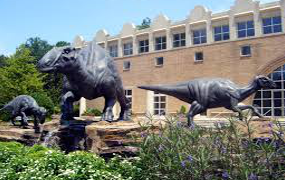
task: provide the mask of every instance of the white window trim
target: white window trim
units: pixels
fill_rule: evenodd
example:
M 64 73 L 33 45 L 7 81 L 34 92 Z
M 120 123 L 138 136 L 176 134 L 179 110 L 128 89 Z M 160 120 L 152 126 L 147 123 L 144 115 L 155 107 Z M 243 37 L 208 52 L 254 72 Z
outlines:
M 123 64 L 123 71 L 130 71 L 131 67 L 131 62 L 129 61 L 124 61 Z M 129 63 L 129 68 L 125 68 L 125 63 L 129 62 L 127 63 Z
M 163 67 L 164 63 L 164 57 L 155 57 L 155 67 Z M 162 64 L 158 64 L 157 61 L 158 63 L 158 58 L 163 58 L 163 63 Z
M 154 46 L 155 51 L 157 51 L 166 50 L 167 48 L 167 37 L 165 36 L 157 36 L 159 37 L 155 37 L 154 41 L 155 40 L 154 44 L 155 42 L 155 48 Z M 156 40 L 157 38 L 161 38 L 161 43 L 157 43 Z M 156 49 L 157 45 L 160 45 L 161 48 L 160 49 Z M 165 37 L 166 41 L 165 39 L 165 42 L 162 42 L 162 39 Z M 162 48 L 163 46 L 164 43 L 166 48 Z
M 194 62 L 203 62 L 204 60 L 204 55 L 203 51 L 198 51 L 194 53 Z M 201 60 L 197 60 L 196 57 L 196 53 L 202 53 L 203 55 L 203 59 Z
M 143 39 L 145 40 L 139 40 L 139 44 L 138 51 L 140 54 L 147 53 L 151 50 L 149 49 L 150 47 L 149 43 L 151 42 L 147 39 Z M 145 50 L 148 46 L 148 51 L 141 52 L 141 48 L 143 48 Z M 140 46 L 140 42 L 143 41 L 144 41 L 144 45 L 145 46 Z M 148 41 L 148 45 L 145 45 L 146 43 L 145 42 Z
M 248 45 L 241 45 L 240 48 L 240 57 L 251 57 L 252 55 L 252 48 L 250 44 L 246 44 Z M 242 48 L 246 46 L 249 46 L 250 48 L 250 54 L 246 55 L 243 55 L 242 52 Z
M 123 44 L 123 56 L 129 56 L 133 55 L 133 46 L 132 42 L 127 42 Z M 131 45 L 130 48 L 125 48 L 125 45 Z M 125 54 L 125 52 L 129 52 L 129 54 Z
M 172 47 L 175 48 L 185 47 L 186 45 L 186 33 L 184 32 L 180 32 L 182 33 L 176 33 L 172 34 L 172 39 L 173 39 L 172 43 Z M 179 40 L 174 40 L 174 36 L 177 35 L 179 35 Z M 177 42 L 180 42 L 178 44 L 180 45 L 176 47 L 173 45 Z M 185 41 L 185 45 L 183 47 L 182 45 L 182 41 Z M 182 34 L 184 34 L 184 39 L 181 38 Z

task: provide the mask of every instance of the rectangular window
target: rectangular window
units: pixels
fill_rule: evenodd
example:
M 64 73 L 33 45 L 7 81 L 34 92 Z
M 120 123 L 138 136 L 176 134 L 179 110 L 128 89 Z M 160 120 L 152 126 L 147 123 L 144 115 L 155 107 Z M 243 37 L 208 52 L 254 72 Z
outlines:
M 176 47 L 180 47 L 185 46 L 186 42 L 185 37 L 185 33 L 181 33 L 177 34 L 173 34 L 173 47 L 175 48 Z
M 249 45 L 244 45 L 246 46 L 241 46 L 240 53 L 241 56 L 251 56 L 251 46 Z
M 193 60 L 198 61 L 203 61 L 204 60 L 203 56 L 203 52 L 195 52 L 195 59 Z
M 163 66 L 164 60 L 164 58 L 162 57 L 156 57 L 155 60 L 155 66 Z
M 130 89 L 126 89 L 125 91 L 125 95 L 128 100 L 130 104 L 131 109 L 132 107 L 132 90 Z
M 263 18 L 262 20 L 263 24 L 263 34 L 268 34 L 282 32 L 282 23 L 281 16 L 278 16 L 276 17 Z
M 113 46 L 109 46 L 109 52 L 111 57 L 118 57 L 118 46 L 116 45 L 111 45 Z
M 130 69 L 131 64 L 130 61 L 124 61 L 123 64 L 123 70 L 125 71 L 129 71 Z
M 166 49 L 166 36 L 161 36 L 163 37 L 156 37 L 155 40 L 155 50 L 161 50 Z
M 193 37 L 193 44 L 200 44 L 207 43 L 206 29 L 202 29 L 198 30 L 194 30 L 192 33 Z
M 238 38 L 242 38 L 246 37 L 255 36 L 254 21 L 244 21 L 246 22 L 241 22 L 237 23 L 237 30 Z
M 214 40 L 217 41 L 229 40 L 230 38 L 229 29 L 229 25 L 222 25 L 224 26 L 220 26 L 214 27 Z
M 149 40 L 148 39 L 146 40 L 139 41 L 139 53 L 142 53 L 149 52 Z
M 123 44 L 123 54 L 126 55 L 132 55 L 133 53 L 133 43 L 131 42 L 129 43 L 127 43 Z
M 166 109 L 166 95 L 161 94 L 154 92 L 154 115 L 165 115 Z

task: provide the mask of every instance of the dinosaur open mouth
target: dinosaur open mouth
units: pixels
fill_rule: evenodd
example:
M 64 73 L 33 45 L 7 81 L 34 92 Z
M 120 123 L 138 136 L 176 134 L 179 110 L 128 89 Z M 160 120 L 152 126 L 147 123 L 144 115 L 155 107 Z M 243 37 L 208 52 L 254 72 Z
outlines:
M 41 67 L 43 68 L 39 67 L 39 69 L 38 67 L 39 71 L 44 72 L 52 72 L 56 69 L 53 67 Z

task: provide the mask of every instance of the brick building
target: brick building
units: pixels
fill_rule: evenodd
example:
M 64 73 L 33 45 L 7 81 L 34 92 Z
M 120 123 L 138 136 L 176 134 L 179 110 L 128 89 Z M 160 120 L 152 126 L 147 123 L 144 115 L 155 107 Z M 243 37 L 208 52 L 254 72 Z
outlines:
M 184 20 L 173 22 L 161 14 L 154 18 L 150 28 L 139 30 L 131 23 L 125 23 L 119 35 L 111 36 L 104 30 L 99 30 L 93 38 L 98 44 L 107 49 L 116 62 L 126 90 L 126 95 L 132 102 L 132 112 L 137 115 L 148 113 L 155 115 L 177 113 L 183 104 L 188 109 L 189 105 L 172 97 L 135 88 L 140 85 L 169 84 L 189 80 L 200 77 L 222 77 L 227 78 L 243 86 L 247 85 L 253 77 L 260 74 L 269 75 L 278 85 L 277 89 L 260 91 L 242 103 L 247 104 L 253 104 L 258 107 L 262 113 L 268 116 L 285 116 L 285 83 L 285 0 L 262 4 L 257 1 L 247 0 L 236 0 L 227 12 L 214 13 L 201 6 L 196 6 Z M 81 112 L 87 107 L 102 109 L 104 101 L 100 99 L 89 101 L 81 99 Z M 214 116 L 228 112 L 224 108 L 207 110 L 207 116 Z M 74 46 L 81 46 L 85 43 L 81 36 L 77 36 L 74 41 Z M 119 104 L 113 109 L 116 115 L 119 111 Z

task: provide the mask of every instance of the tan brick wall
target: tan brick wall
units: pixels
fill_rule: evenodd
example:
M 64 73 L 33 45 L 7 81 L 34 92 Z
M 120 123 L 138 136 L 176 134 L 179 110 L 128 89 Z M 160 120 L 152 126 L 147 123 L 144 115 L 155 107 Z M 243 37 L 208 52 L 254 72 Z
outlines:
M 133 87 L 133 113 L 142 113 L 146 111 L 147 99 L 147 91 L 136 88 L 134 87 L 141 85 L 149 85 L 175 83 L 189 80 L 200 77 L 221 77 L 230 79 L 240 85 L 247 85 L 253 77 L 257 75 L 260 68 L 280 57 L 285 56 L 285 50 L 284 46 L 285 42 L 285 37 L 284 33 L 279 35 L 272 35 L 264 37 L 255 38 L 235 41 L 224 42 L 192 47 L 175 49 L 167 51 L 143 54 L 129 57 L 119 58 L 115 60 L 117 64 L 124 86 Z M 188 109 L 189 105 L 174 98 L 168 96 L 167 109 L 169 113 L 178 111 L 182 105 L 185 105 Z M 240 45 L 251 45 L 252 55 L 251 57 L 240 57 Z M 198 51 L 203 51 L 204 55 L 204 62 L 194 62 L 194 53 Z M 163 67 L 155 67 L 155 57 L 159 57 L 164 56 L 164 63 Z M 131 67 L 130 71 L 123 71 L 123 61 L 131 61 Z M 102 105 L 102 99 L 100 103 L 97 99 L 96 102 L 87 102 L 88 107 L 93 106 L 98 103 Z M 243 103 L 247 104 L 251 103 L 250 99 L 246 99 Z M 210 111 L 223 111 L 223 109 L 218 109 Z M 285 64 L 285 59 L 283 61 Z

